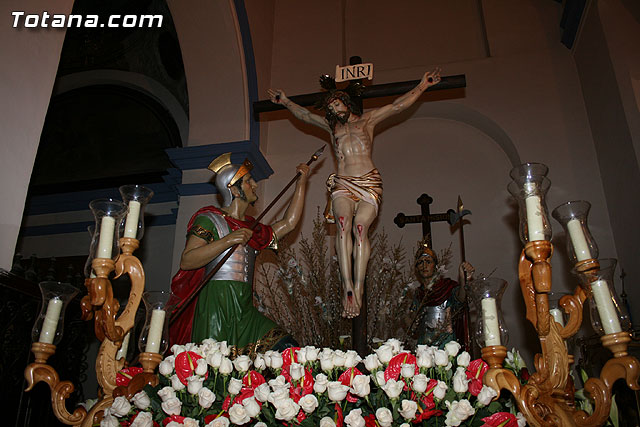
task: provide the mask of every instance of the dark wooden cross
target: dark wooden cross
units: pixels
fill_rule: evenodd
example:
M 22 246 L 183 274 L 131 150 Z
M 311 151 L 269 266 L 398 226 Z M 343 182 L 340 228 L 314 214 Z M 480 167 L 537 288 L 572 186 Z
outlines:
M 403 213 L 398 213 L 393 222 L 402 229 L 406 224 L 421 223 L 423 235 L 429 248 L 433 249 L 431 233 L 431 223 L 444 221 L 448 222 L 451 227 L 457 220 L 456 212 L 452 209 L 449 209 L 446 213 L 430 214 L 430 205 L 434 200 L 427 194 L 423 194 L 417 199 L 417 203 L 421 206 L 421 214 L 408 216 Z

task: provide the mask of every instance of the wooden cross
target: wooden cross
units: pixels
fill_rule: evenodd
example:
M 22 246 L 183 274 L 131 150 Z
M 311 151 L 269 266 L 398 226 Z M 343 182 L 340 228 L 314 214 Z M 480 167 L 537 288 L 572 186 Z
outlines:
M 454 210 L 450 208 L 446 213 L 430 214 L 430 205 L 434 200 L 427 194 L 423 194 L 417 199 L 417 203 L 421 206 L 421 215 L 414 215 L 408 216 L 403 213 L 398 213 L 393 222 L 399 227 L 402 228 L 407 224 L 416 223 L 422 223 L 422 229 L 423 235 L 429 248 L 433 249 L 431 234 L 431 223 L 445 221 L 452 225 L 456 223 L 456 214 Z

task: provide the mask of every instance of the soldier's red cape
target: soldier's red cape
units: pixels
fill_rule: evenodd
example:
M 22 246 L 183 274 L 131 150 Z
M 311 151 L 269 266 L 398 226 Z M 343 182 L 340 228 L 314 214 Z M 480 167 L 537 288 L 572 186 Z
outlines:
M 204 277 L 205 267 L 194 270 L 184 270 L 180 269 L 173 278 L 171 284 L 171 288 L 173 295 L 168 304 L 178 304 L 187 299 L 202 281 Z M 197 297 L 191 301 L 178 318 L 171 322 L 169 332 L 169 349 L 174 344 L 184 344 L 191 341 L 192 322 L 197 301 Z M 197 216 L 209 212 L 223 216 L 233 232 L 240 228 L 251 228 L 254 221 L 254 217 L 246 216 L 244 221 L 227 216 L 219 209 L 213 206 L 207 206 L 197 211 L 191 218 L 186 229 L 190 230 Z M 254 233 L 248 243 L 249 246 L 257 250 L 261 250 L 267 247 L 272 240 L 273 232 L 270 226 L 262 224 L 258 224 L 254 229 Z

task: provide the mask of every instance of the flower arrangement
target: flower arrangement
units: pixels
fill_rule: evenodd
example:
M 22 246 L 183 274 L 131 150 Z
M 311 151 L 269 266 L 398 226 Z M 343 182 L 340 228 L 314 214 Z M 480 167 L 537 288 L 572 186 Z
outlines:
M 504 411 L 504 399 L 498 399 L 495 391 L 481 383 L 488 366 L 482 359 L 472 360 L 456 341 L 450 341 L 442 349 L 419 345 L 415 353 L 404 350 L 400 341 L 390 338 L 363 360 L 355 352 L 312 347 L 291 348 L 282 352 L 268 351 L 252 359 L 245 355 L 230 360 L 228 344 L 208 339 L 200 345 L 173 346 L 172 353 L 159 364 L 159 384 L 155 387 L 147 386 L 129 399 L 120 396 L 104 411 L 101 427 L 196 426 L 200 427 L 253 426 L 387 427 L 396 426 L 469 426 L 516 427 L 526 425 L 521 415 Z

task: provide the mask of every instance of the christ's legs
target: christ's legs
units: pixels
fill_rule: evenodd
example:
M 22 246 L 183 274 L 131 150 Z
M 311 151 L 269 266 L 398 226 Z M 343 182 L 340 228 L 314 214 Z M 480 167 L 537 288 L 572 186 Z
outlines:
M 332 202 L 334 218 L 337 226 L 336 251 L 342 280 L 343 294 L 342 298 L 343 306 L 342 316 L 349 318 L 357 316 L 360 307 L 356 305 L 356 298 L 353 287 L 352 272 L 352 235 L 351 231 L 355 202 L 349 198 L 345 197 L 337 197 Z
M 356 209 L 355 217 L 353 223 L 354 247 L 353 251 L 354 261 L 354 289 L 358 314 L 362 305 L 362 301 L 366 272 L 371 250 L 371 245 L 368 236 L 369 228 L 376 217 L 376 211 L 374 206 L 364 201 L 360 201 Z

